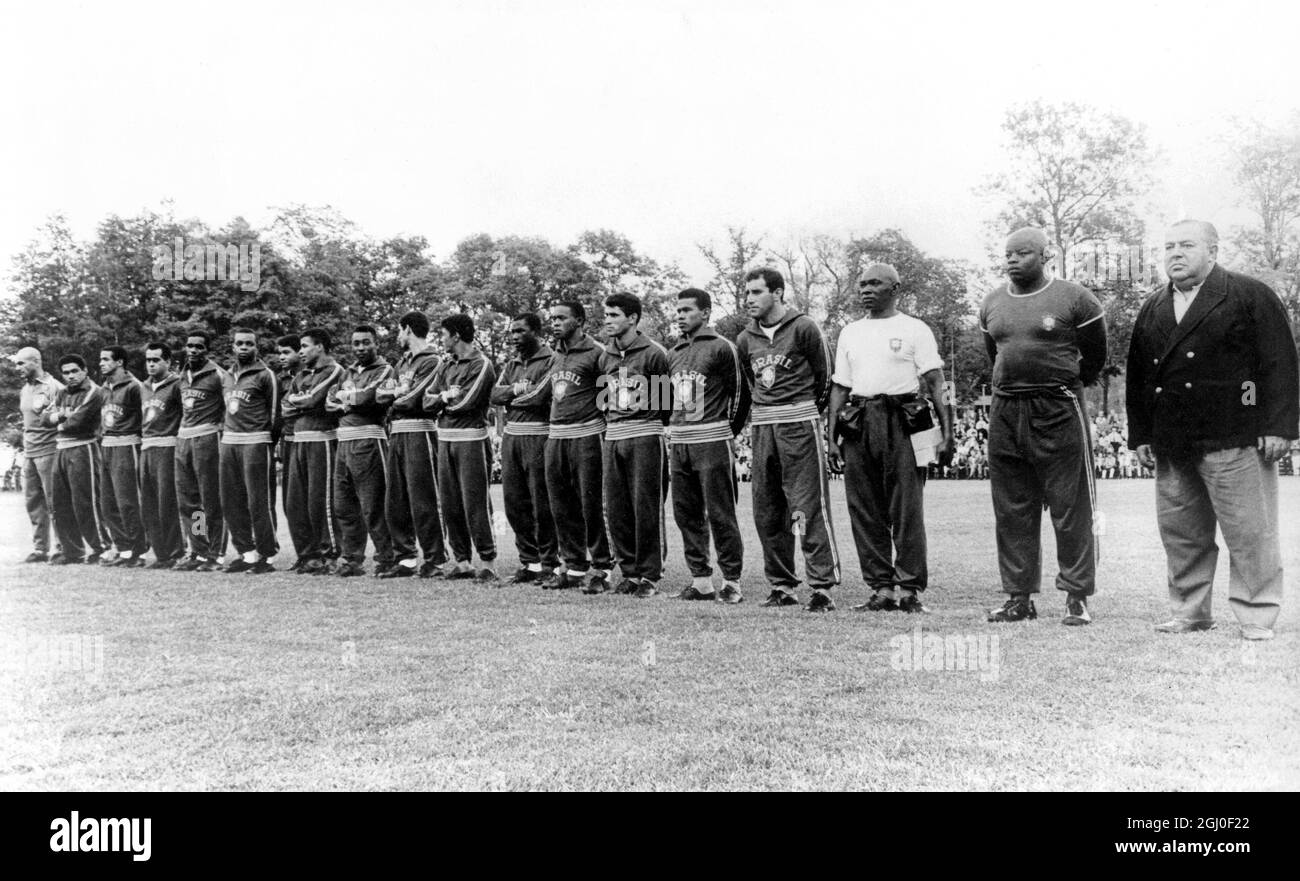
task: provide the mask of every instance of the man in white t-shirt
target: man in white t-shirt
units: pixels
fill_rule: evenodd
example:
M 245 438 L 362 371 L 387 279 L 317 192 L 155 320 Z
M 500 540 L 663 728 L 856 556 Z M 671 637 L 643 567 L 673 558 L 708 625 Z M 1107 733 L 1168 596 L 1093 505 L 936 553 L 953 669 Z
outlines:
M 859 297 L 868 315 L 844 327 L 838 340 L 829 411 L 829 433 L 833 441 L 830 464 L 837 470 L 843 468 L 852 530 L 864 579 L 874 592 L 869 601 L 856 610 L 924 612 L 919 593 L 927 587 L 926 541 L 922 500 L 925 470 L 918 467 L 911 436 L 904 421 L 904 405 L 920 402 L 920 380 L 924 380 L 938 411 L 942 437 L 939 449 L 940 465 L 947 465 L 953 453 L 953 431 L 950 411 L 944 396 L 943 364 L 933 333 L 924 322 L 899 312 L 895 306 L 900 284 L 896 270 L 885 263 L 869 266 L 858 279 Z M 860 418 L 845 420 L 854 409 L 860 409 Z

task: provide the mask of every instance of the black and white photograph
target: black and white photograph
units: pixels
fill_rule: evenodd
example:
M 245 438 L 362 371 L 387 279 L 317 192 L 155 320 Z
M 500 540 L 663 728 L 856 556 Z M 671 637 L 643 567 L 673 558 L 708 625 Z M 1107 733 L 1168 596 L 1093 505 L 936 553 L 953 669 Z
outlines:
M 614 791 L 1266 793 L 1300 788 L 1300 604 L 1293 593 L 1300 568 L 1300 13 L 1280 2 L 915 5 L 782 0 L 290 3 L 55 2 L 10 9 L 0 61 L 0 285 L 0 788 L 11 793 Z M 1250 853 L 1252 829 L 1188 816 L 1120 819 L 1087 835 L 1097 852 Z M 104 814 L 48 817 L 41 850 L 149 852 L 148 825 L 110 837 Z

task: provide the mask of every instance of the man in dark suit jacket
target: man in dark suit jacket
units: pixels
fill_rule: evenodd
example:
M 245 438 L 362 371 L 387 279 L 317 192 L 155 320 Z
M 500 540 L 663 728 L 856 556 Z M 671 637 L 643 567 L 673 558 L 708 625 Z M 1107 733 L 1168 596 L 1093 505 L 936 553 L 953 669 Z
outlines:
M 1270 639 L 1281 604 L 1283 575 L 1279 545 L 1276 463 L 1300 432 L 1300 371 L 1288 316 L 1278 296 L 1265 284 L 1216 265 L 1218 236 L 1212 224 L 1188 220 L 1174 225 L 1166 236 L 1165 261 L 1170 284 L 1143 303 L 1132 334 L 1127 370 L 1128 443 L 1145 467 L 1156 469 L 1157 518 L 1168 561 L 1169 590 L 1174 619 L 1156 626 L 1156 631 L 1176 633 L 1212 629 L 1211 590 L 1217 559 L 1216 522 L 1223 531 L 1230 555 L 1230 604 L 1246 639 Z

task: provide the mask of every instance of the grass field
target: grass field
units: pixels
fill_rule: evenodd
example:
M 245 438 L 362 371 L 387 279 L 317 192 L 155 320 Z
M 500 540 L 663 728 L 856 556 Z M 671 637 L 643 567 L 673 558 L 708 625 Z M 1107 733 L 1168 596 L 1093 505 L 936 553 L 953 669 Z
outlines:
M 1150 625 L 1167 617 L 1151 481 L 1105 481 L 1098 490 L 1109 521 L 1091 627 L 1062 627 L 1063 597 L 1046 584 L 1036 623 L 986 625 L 985 610 L 1000 603 L 987 482 L 935 482 L 926 489 L 932 582 L 926 616 L 848 611 L 867 596 L 857 571 L 840 484 L 832 488 L 846 584 L 829 616 L 757 607 L 765 592 L 745 486 L 746 604 L 735 606 L 455 585 L 431 581 L 193 575 L 15 564 L 30 548 L 20 495 L 0 495 L 0 781 L 4 789 L 1072 789 L 1293 789 L 1300 785 L 1299 603 L 1292 592 L 1272 643 L 1243 643 L 1227 610 L 1225 553 L 1214 603 L 1220 630 L 1184 636 L 1155 635 Z M 1284 558 L 1291 584 L 1300 572 L 1300 479 L 1282 479 Z M 909 647 L 930 636 L 981 648 L 982 670 L 956 669 L 957 656 L 911 665 Z M 670 521 L 669 586 L 685 582 L 679 537 Z M 85 635 L 89 652 L 59 657 L 49 653 L 71 634 Z M 501 560 L 503 574 L 515 565 L 512 548 Z

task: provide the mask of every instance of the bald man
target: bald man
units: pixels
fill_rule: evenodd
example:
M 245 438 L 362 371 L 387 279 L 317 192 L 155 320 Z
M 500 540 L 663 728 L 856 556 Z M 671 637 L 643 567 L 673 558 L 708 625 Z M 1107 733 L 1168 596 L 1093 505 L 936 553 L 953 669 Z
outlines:
M 53 477 L 58 429 L 45 420 L 46 410 L 53 404 L 57 395 L 64 390 L 64 385 L 44 370 L 41 353 L 35 347 L 24 347 L 9 358 L 23 373 L 24 382 L 20 395 L 20 408 L 23 424 L 23 450 L 24 454 L 23 483 L 26 506 L 33 530 L 33 550 L 24 561 L 28 563 L 42 563 L 50 560 L 50 545 Z
M 1187 220 L 1174 225 L 1165 236 L 1165 260 L 1169 284 L 1144 303 L 1135 322 L 1126 371 L 1129 442 L 1144 466 L 1156 470 L 1157 521 L 1167 556 L 1168 588 L 1173 619 L 1155 626 L 1160 633 L 1183 633 L 1213 629 L 1211 591 L 1217 562 L 1216 525 L 1221 529 L 1229 551 L 1229 603 L 1246 640 L 1271 640 L 1283 592 L 1283 567 L 1280 553 L 1276 463 L 1300 433 L 1300 370 L 1286 310 L 1275 292 L 1262 282 L 1225 270 L 1217 263 L 1218 233 L 1209 222 Z
M 837 346 L 829 409 L 830 461 L 833 469 L 844 472 L 851 526 L 864 580 L 874 593 L 857 611 L 925 611 L 920 595 L 928 585 L 927 549 L 922 499 L 927 460 L 919 464 L 912 440 L 919 418 L 930 417 L 936 409 L 943 436 L 938 454 L 941 462 L 950 462 L 953 442 L 951 415 L 946 403 L 943 364 L 933 332 L 925 323 L 898 310 L 896 304 L 901 283 L 897 271 L 888 264 L 872 264 L 861 273 L 858 283 L 859 301 L 867 315 L 842 329 Z M 923 382 L 930 400 L 921 395 Z
M 1049 507 L 1056 536 L 1059 572 L 1055 586 L 1067 595 L 1064 625 L 1086 625 L 1092 620 L 1086 602 L 1095 591 L 1096 541 L 1094 530 L 1095 492 L 1090 425 L 1083 407 L 1083 387 L 1097 381 L 1106 356 L 1106 331 L 1101 304 L 1087 288 L 1048 276 L 1049 242 L 1041 229 L 1025 228 L 1014 232 L 1006 241 L 1005 256 L 1009 281 L 986 296 L 978 319 L 992 365 L 993 402 L 990 415 L 988 454 L 1002 587 L 1009 596 L 1002 607 L 989 613 L 989 622 L 1015 622 L 1038 617 L 1031 595 L 1039 592 L 1041 579 L 1040 526 L 1043 505 Z

